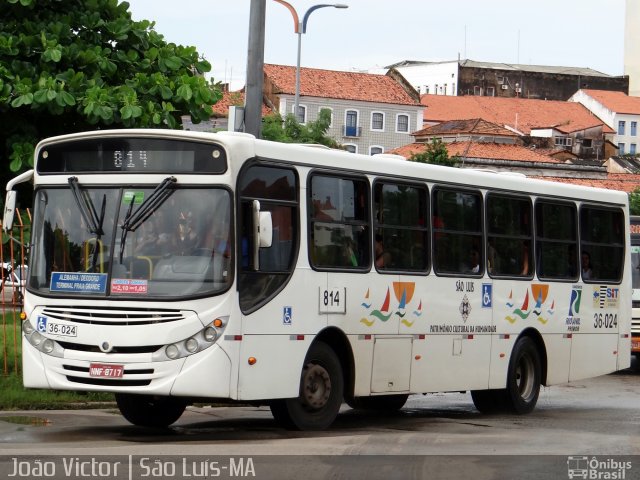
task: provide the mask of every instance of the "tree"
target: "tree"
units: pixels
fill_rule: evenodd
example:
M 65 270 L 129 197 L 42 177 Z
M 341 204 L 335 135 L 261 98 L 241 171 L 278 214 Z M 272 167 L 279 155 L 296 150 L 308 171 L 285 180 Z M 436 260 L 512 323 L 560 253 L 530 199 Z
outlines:
M 425 144 L 425 149 L 423 152 L 414 154 L 409 158 L 410 161 L 455 167 L 460 160 L 457 156 L 449 158 L 448 151 L 445 144 L 440 140 L 434 138 L 431 142 Z
M 262 138 L 269 140 L 286 143 L 311 143 L 325 145 L 332 148 L 339 148 L 340 144 L 326 135 L 331 123 L 331 111 L 328 109 L 320 109 L 317 120 L 308 122 L 305 124 L 300 124 L 292 114 L 287 115 L 284 121 L 279 113 L 266 116 L 263 120 L 262 133 Z
M 147 20 L 132 21 L 128 3 L 115 0 L 0 0 L 0 139 L 0 163 L 6 171 L 7 158 L 11 172 L 17 172 L 32 166 L 35 142 L 43 138 L 55 135 L 101 128 L 136 127 L 179 128 L 181 115 L 190 114 L 195 124 L 212 116 L 211 107 L 221 96 L 220 88 L 204 78 L 203 74 L 211 69 L 210 64 L 201 58 L 195 48 L 168 43 L 154 29 L 154 23 Z
M 629 207 L 631 215 L 640 215 L 640 187 L 639 187 L 629 194 Z

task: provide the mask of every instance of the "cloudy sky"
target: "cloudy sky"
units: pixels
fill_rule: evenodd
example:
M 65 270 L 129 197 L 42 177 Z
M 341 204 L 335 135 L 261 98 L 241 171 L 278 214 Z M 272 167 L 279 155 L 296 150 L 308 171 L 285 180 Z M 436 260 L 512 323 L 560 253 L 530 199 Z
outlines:
M 302 66 L 351 71 L 374 71 L 406 59 L 428 61 L 454 60 L 460 57 L 479 61 L 587 67 L 612 75 L 623 75 L 624 24 L 625 0 L 337 0 L 349 5 L 348 9 L 320 8 L 310 15 L 302 42 Z M 230 82 L 233 89 L 241 88 L 245 82 L 250 0 L 128 0 L 133 18 L 153 20 L 157 31 L 169 42 L 193 46 L 212 63 L 212 76 L 217 81 Z M 296 65 L 297 44 L 292 15 L 284 6 L 272 0 L 266 0 L 265 63 Z M 302 18 L 309 7 L 321 3 L 316 0 L 288 0 Z

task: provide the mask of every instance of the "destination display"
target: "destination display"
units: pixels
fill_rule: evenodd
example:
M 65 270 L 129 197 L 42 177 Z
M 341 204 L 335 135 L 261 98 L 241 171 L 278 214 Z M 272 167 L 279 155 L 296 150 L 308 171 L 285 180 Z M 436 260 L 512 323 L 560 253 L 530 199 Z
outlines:
M 36 169 L 40 174 L 75 172 L 136 173 L 202 173 L 215 174 L 224 173 L 227 167 L 226 154 L 222 147 L 215 144 L 167 139 L 145 138 L 103 138 L 92 140 L 81 140 L 49 145 L 39 150 Z

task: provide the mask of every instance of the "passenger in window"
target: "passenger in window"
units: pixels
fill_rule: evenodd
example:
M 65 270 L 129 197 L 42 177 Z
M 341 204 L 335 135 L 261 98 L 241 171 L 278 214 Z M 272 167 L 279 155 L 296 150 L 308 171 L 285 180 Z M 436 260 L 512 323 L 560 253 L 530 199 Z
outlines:
M 566 276 L 570 278 L 575 278 L 577 275 L 577 266 L 576 253 L 576 249 L 574 245 L 570 245 L 568 248 L 568 260 Z
M 349 237 L 344 237 L 344 254 L 347 267 L 348 266 L 358 266 L 358 262 L 357 258 L 358 258 L 355 252 L 355 246 L 353 240 Z
M 529 267 L 529 253 L 530 251 L 529 246 L 529 242 L 530 241 L 526 240 L 522 242 L 522 269 L 520 275 L 524 276 L 528 276 L 530 274 Z
M 480 254 L 478 249 L 475 247 L 471 249 L 469 256 L 469 269 L 468 273 L 480 273 Z
M 593 276 L 590 255 L 587 251 L 583 251 L 581 257 L 581 262 L 582 278 L 585 280 L 591 279 Z
M 381 234 L 376 234 L 375 239 L 375 264 L 376 268 L 390 267 L 391 257 L 390 253 L 385 251 L 383 242 L 383 238 Z

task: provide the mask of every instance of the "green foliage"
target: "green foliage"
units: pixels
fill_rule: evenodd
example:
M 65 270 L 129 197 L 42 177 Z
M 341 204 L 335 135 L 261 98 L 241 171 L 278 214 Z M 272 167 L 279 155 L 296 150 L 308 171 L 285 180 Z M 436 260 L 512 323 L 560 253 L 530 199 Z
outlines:
M 414 154 L 409 158 L 410 161 L 455 167 L 459 163 L 459 158 L 456 156 L 449 158 L 446 146 L 440 139 L 433 139 L 432 142 L 425 144 L 425 149 L 423 152 Z
M 180 128 L 180 117 L 188 113 L 196 124 L 211 117 L 211 105 L 222 97 L 219 86 L 207 81 L 203 74 L 211 69 L 210 63 L 201 59 L 195 48 L 168 43 L 155 31 L 153 21 L 132 21 L 128 3 L 117 0 L 0 0 L 0 141 L 0 164 L 7 175 L 7 167 L 14 173 L 31 167 L 34 146 L 40 139 L 55 135 L 95 129 L 126 127 Z
M 629 194 L 629 207 L 631 215 L 640 215 L 640 187 L 639 187 Z
M 280 114 L 275 114 L 267 116 L 263 119 L 262 132 L 262 138 L 268 140 L 286 143 L 311 143 L 324 145 L 333 148 L 340 148 L 340 145 L 334 140 L 326 135 L 331 123 L 331 111 L 328 109 L 321 109 L 317 120 L 308 122 L 304 125 L 299 123 L 291 113 L 283 120 Z

